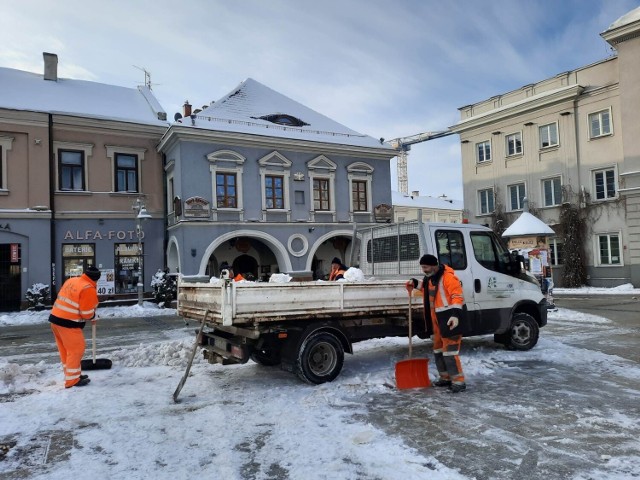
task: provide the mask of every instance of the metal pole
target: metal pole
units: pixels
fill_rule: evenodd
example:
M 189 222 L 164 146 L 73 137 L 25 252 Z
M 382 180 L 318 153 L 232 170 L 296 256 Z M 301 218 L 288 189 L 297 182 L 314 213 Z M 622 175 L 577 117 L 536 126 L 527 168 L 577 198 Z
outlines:
M 137 225 L 138 247 L 138 253 L 139 257 L 138 268 L 138 281 L 137 285 L 138 301 L 138 306 L 143 307 L 143 294 L 142 271 L 142 261 L 143 257 L 142 252 L 142 222 L 140 218 L 137 218 Z

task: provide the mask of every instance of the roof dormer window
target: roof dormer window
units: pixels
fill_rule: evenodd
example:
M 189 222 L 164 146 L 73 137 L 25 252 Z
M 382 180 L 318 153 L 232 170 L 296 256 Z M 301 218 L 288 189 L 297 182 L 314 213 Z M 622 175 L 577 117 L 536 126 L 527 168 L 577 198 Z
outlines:
M 299 127 L 310 125 L 296 117 L 286 114 L 269 114 L 258 118 L 271 122 L 275 124 L 286 126 Z

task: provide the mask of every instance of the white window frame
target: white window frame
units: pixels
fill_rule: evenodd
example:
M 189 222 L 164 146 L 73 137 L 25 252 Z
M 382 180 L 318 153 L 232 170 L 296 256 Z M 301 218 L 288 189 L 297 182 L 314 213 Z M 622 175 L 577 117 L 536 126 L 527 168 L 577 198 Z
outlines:
M 505 149 L 507 157 L 511 157 L 518 156 L 523 154 L 522 131 L 518 132 L 515 132 L 511 134 L 506 135 L 505 140 Z M 514 153 L 509 153 L 509 146 L 512 139 L 514 146 Z M 517 147 L 518 143 L 519 141 L 519 148 Z
M 292 162 L 283 155 L 276 151 L 275 150 L 257 161 L 260 167 L 262 211 L 263 221 L 266 221 L 266 212 L 287 213 L 287 221 L 290 221 L 291 210 L 290 205 L 290 170 Z M 283 176 L 283 194 L 284 208 L 280 209 L 270 208 L 268 209 L 266 205 L 266 176 Z
M 244 220 L 243 193 L 242 186 L 243 165 L 246 159 L 243 155 L 231 150 L 223 149 L 211 153 L 207 155 L 207 159 L 210 163 L 212 194 L 211 208 L 213 221 L 217 221 L 217 215 L 218 211 L 231 212 L 238 212 L 240 221 Z M 218 173 L 236 174 L 236 187 L 237 203 L 235 208 L 218 208 L 217 204 L 216 177 Z
M 509 206 L 509 211 L 523 211 L 523 200 L 527 195 L 526 190 L 527 192 L 526 182 L 522 181 L 517 183 L 511 184 L 507 186 L 507 203 Z M 512 201 L 512 196 L 511 192 L 513 187 L 518 187 L 518 191 L 521 186 L 524 190 L 524 194 L 522 197 L 518 196 L 517 201 L 518 203 L 517 208 L 514 208 Z
M 314 193 L 314 180 L 324 179 L 329 181 L 329 210 L 319 210 L 316 212 L 323 214 L 331 214 L 334 222 L 336 219 L 335 184 L 337 164 L 324 155 L 320 155 L 309 161 L 307 165 L 309 179 L 310 203 L 309 209 L 312 222 L 315 218 Z
M 596 233 L 594 236 L 594 240 L 595 262 L 596 266 L 617 267 L 624 266 L 622 235 L 620 231 L 616 232 L 606 232 Z M 616 236 L 618 240 L 619 256 L 619 263 L 608 263 L 603 263 L 600 254 L 600 237 L 607 237 L 607 251 L 609 259 L 609 262 L 611 262 L 611 238 Z
M 559 242 L 557 238 L 548 238 L 549 252 L 549 262 L 552 267 L 555 266 L 564 265 L 558 262 L 559 254 L 559 249 L 563 244 Z M 553 246 L 553 249 L 550 247 Z
M 591 170 L 591 174 L 593 193 L 591 200 L 595 202 L 601 202 L 614 200 L 618 198 L 619 194 L 619 187 L 618 183 L 617 166 L 613 165 L 609 166 Z M 605 176 L 604 180 L 605 180 L 604 186 L 605 186 L 605 198 L 597 198 L 596 178 L 599 173 L 601 173 Z M 613 171 L 614 185 L 614 196 L 608 196 L 606 184 L 606 172 Z
M 111 189 L 113 193 L 137 196 L 142 192 L 142 161 L 144 160 L 144 156 L 147 149 L 139 147 L 127 147 L 111 145 L 105 145 L 107 158 L 109 158 L 111 162 L 112 185 Z M 116 154 L 122 154 L 137 155 L 137 192 L 116 191 L 116 182 L 115 178 L 116 164 L 115 158 Z
M 372 180 L 374 169 L 372 166 L 364 162 L 354 162 L 347 166 L 348 178 L 349 188 L 348 186 L 349 204 L 349 210 L 351 219 L 353 219 L 355 215 L 360 215 L 371 214 L 373 210 L 372 199 Z M 367 190 L 367 210 L 354 212 L 353 195 L 353 181 L 365 181 Z
M 492 161 L 492 151 L 491 140 L 484 140 L 475 144 L 475 156 L 477 164 L 484 164 L 488 163 Z M 484 160 L 480 160 L 480 154 L 479 150 L 480 146 L 483 146 Z M 488 147 L 488 152 L 489 154 L 487 159 L 487 145 Z
M 559 129 L 558 122 L 552 122 L 547 124 L 539 126 L 538 130 L 539 140 L 539 147 L 541 150 L 550 148 L 559 147 Z M 547 129 L 549 136 L 549 145 L 543 145 L 543 137 L 542 133 L 543 129 Z M 551 134 L 550 136 L 552 126 L 556 127 L 555 128 L 556 143 L 551 143 Z
M 0 136 L 0 142 L 1 154 L 0 165 L 1 173 L 0 177 L 2 181 L 0 185 L 0 191 L 4 192 L 8 192 L 7 163 L 7 152 L 12 150 L 12 146 L 14 137 L 4 136 Z
M 557 175 L 555 176 L 549 177 L 541 179 L 541 195 L 543 207 L 554 207 L 562 205 L 562 175 Z M 553 188 L 553 183 L 552 185 L 552 189 L 551 191 L 554 203 L 546 205 L 545 182 L 552 182 L 556 180 L 559 180 L 560 184 L 560 198 L 558 199 L 555 198 L 555 192 Z
M 589 137 L 590 139 L 594 139 L 613 135 L 613 125 L 611 107 L 609 108 L 590 113 L 587 117 Z M 595 136 L 592 127 L 592 118 L 597 118 L 598 127 L 601 133 L 596 135 Z M 603 114 L 608 115 L 609 131 L 603 133 Z
M 53 144 L 54 157 L 56 181 L 56 193 L 73 194 L 85 194 L 91 192 L 89 181 L 89 166 L 90 164 L 89 159 L 91 158 L 94 145 L 81 143 L 71 142 L 54 141 Z M 60 190 L 59 162 L 60 164 L 59 151 L 64 150 L 80 151 L 84 152 L 84 164 L 83 169 L 85 190 L 81 190 Z
M 478 204 L 478 216 L 484 216 L 491 215 L 495 210 L 495 191 L 494 187 L 489 187 L 487 188 L 479 189 L 476 196 Z M 486 212 L 482 212 L 482 202 L 481 197 L 484 192 L 491 192 L 491 196 L 493 200 L 493 210 L 489 210 Z M 487 200 L 487 208 L 489 206 Z

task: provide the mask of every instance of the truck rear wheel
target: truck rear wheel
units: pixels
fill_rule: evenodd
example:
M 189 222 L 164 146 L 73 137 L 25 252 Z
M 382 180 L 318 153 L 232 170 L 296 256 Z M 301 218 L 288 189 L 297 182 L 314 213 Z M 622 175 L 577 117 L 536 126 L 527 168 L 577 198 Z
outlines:
M 312 334 L 304 340 L 298 352 L 296 373 L 303 380 L 311 384 L 320 384 L 334 380 L 341 371 L 344 361 L 344 350 L 341 341 L 333 334 L 325 331 Z
M 539 326 L 533 317 L 526 313 L 521 312 L 514 315 L 509 331 L 499 335 L 495 335 L 496 342 L 504 344 L 507 349 L 523 351 L 532 349 L 537 344 L 539 336 Z

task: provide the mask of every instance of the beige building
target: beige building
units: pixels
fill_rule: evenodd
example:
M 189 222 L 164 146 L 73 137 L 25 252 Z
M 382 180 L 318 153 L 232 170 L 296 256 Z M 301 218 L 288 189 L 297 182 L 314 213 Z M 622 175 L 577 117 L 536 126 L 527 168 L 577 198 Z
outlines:
M 584 240 L 588 283 L 594 286 L 613 286 L 630 283 L 640 287 L 640 7 L 615 21 L 601 36 L 615 49 L 615 54 L 606 59 L 477 103 L 459 108 L 462 118 L 451 129 L 460 135 L 463 169 L 464 205 L 470 211 L 470 222 L 491 224 L 496 212 L 504 210 L 508 219 L 506 227 L 518 217 L 523 207 L 523 197 L 527 197 L 533 210 L 539 213 L 543 221 L 559 233 L 559 218 L 563 202 L 574 201 L 589 213 Z M 550 239 L 556 286 L 562 286 L 562 248 L 557 239 Z
M 129 88 L 58 77 L 58 57 L 54 54 L 44 53 L 45 66 L 43 75 L 0 67 L 0 241 L 0 310 L 15 310 L 25 305 L 25 292 L 34 284 L 50 284 L 53 295 L 66 278 L 80 273 L 87 265 L 96 265 L 104 274 L 98 287 L 102 299 L 135 293 L 139 278 L 148 292 L 151 275 L 164 266 L 164 208 L 162 156 L 155 147 L 168 126 L 165 113 L 148 87 Z M 142 228 L 143 239 L 138 237 L 136 214 L 131 208 L 139 198 L 153 217 Z

